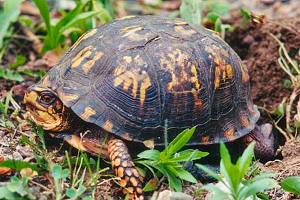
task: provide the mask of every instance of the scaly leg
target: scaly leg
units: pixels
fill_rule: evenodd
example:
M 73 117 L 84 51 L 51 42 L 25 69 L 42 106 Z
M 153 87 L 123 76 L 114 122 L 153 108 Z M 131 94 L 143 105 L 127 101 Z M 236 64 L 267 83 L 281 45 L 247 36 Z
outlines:
M 110 139 L 108 142 L 108 151 L 109 157 L 111 161 L 112 167 L 115 172 L 116 176 L 120 178 L 119 183 L 122 187 L 124 187 L 123 191 L 125 194 L 129 194 L 130 199 L 133 200 L 143 200 L 143 192 L 142 190 L 143 178 L 138 172 L 132 160 L 127 148 L 125 144 L 122 140 L 118 139 Z

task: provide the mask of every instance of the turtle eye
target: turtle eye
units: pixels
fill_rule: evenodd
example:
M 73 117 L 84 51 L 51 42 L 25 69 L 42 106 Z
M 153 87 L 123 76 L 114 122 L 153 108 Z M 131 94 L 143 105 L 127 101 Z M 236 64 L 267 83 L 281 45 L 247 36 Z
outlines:
M 43 92 L 45 93 L 41 93 L 39 100 L 41 101 L 39 102 L 46 105 L 50 105 L 56 100 L 56 96 L 53 94 L 49 92 Z

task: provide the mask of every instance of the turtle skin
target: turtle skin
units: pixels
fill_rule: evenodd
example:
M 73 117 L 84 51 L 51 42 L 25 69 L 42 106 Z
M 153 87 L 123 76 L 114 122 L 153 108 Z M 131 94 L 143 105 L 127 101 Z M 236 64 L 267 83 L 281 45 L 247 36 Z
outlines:
M 201 26 L 189 24 L 180 19 L 175 19 L 153 16 L 130 16 L 99 27 L 90 31 L 81 37 L 71 48 L 61 60 L 59 64 L 53 67 L 43 79 L 41 83 L 55 91 L 62 103 L 84 121 L 98 126 L 104 131 L 119 138 L 114 142 L 108 144 L 109 154 L 116 173 L 121 179 L 125 168 L 121 166 L 120 173 L 118 172 L 119 160 L 126 159 L 126 166 L 134 167 L 127 150 L 121 141 L 130 141 L 142 143 L 150 147 L 164 145 L 163 131 L 166 123 L 168 132 L 168 141 L 174 139 L 178 133 L 187 128 L 198 126 L 188 145 L 214 144 L 236 140 L 248 134 L 254 127 L 260 115 L 251 98 L 248 72 L 238 56 L 217 34 Z M 136 183 L 130 185 L 131 189 L 140 195 L 142 179 L 134 175 Z M 125 181 L 129 182 L 130 176 Z M 122 185 L 126 185 L 123 180 Z M 131 170 L 130 175 L 134 174 Z

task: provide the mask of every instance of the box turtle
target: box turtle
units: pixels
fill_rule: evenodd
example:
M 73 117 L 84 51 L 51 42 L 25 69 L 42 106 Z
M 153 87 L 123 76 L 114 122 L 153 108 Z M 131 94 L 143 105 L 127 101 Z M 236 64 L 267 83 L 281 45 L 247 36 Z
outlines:
M 217 34 L 198 25 L 191 25 L 180 19 L 175 19 L 153 16 L 129 16 L 99 27 L 90 31 L 78 39 L 57 65 L 53 67 L 39 83 L 30 87 L 24 98 L 25 105 L 31 119 L 53 135 L 63 138 L 74 147 L 97 155 L 101 155 L 111 160 L 112 167 L 125 193 L 129 193 L 131 199 L 143 199 L 143 193 L 142 188 L 143 178 L 136 169 L 126 144 L 140 143 L 152 148 L 164 144 L 163 131 L 167 120 L 168 138 L 169 142 L 181 131 L 189 127 L 198 126 L 188 145 L 201 145 L 208 146 L 222 142 L 230 142 L 238 139 L 246 144 L 254 140 L 257 142 L 256 153 L 263 157 L 269 157 L 274 154 L 274 139 L 271 125 L 267 124 L 260 126 L 256 125 L 260 115 L 251 98 L 248 72 L 238 56 Z

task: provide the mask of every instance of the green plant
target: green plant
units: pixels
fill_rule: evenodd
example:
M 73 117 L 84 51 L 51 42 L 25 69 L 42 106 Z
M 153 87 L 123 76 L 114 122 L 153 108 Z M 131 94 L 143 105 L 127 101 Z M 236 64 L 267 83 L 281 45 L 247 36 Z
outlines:
M 206 0 L 208 1 L 200 0 L 183 0 L 181 5 L 180 8 L 180 16 L 188 22 L 196 24 L 212 24 L 212 27 L 215 31 L 220 33 L 221 37 L 224 38 L 225 36 L 225 32 L 231 28 L 230 24 L 226 24 L 222 23 L 222 19 L 221 18 L 229 14 L 229 12 L 230 8 L 228 3 L 222 2 L 215 0 Z
M 285 113 L 286 126 L 285 130 L 282 129 L 277 126 L 277 128 L 284 136 L 287 140 L 289 140 L 293 138 L 297 138 L 298 131 L 297 130 L 300 126 L 300 103 L 298 102 L 296 106 L 296 114 L 294 115 L 294 119 L 291 118 L 292 112 L 292 107 L 297 98 L 300 93 L 300 64 L 295 60 L 291 58 L 284 45 L 275 35 L 271 34 L 270 34 L 273 39 L 278 43 L 279 47 L 279 57 L 277 60 L 281 68 L 287 73 L 290 78 L 292 92 L 288 100 L 284 99 L 283 103 L 285 104 L 281 105 L 280 103 L 281 108 L 276 109 L 281 111 L 282 117 L 283 117 Z
M 20 160 L 6 160 L 0 163 L 0 167 L 6 167 L 12 169 L 16 171 L 20 171 L 25 168 L 29 168 L 35 171 L 37 171 L 37 165 L 35 164 Z
M 281 186 L 282 188 L 287 191 L 293 193 L 297 195 L 300 195 L 300 177 L 298 176 L 292 176 L 288 177 L 283 180 L 282 179 Z
M 203 165 L 197 164 L 199 168 L 220 182 L 217 184 L 209 184 L 204 186 L 203 188 L 208 190 L 213 193 L 211 199 L 218 200 L 218 199 L 243 200 L 247 198 L 252 196 L 254 199 L 265 190 L 277 187 L 277 182 L 273 179 L 271 174 L 265 174 L 267 173 L 257 175 L 250 179 L 249 180 L 245 179 L 246 174 L 251 164 L 252 160 L 254 156 L 254 151 L 255 143 L 251 143 L 245 150 L 242 155 L 237 161 L 236 164 L 233 164 L 228 150 L 225 145 L 221 142 L 220 149 L 221 158 L 220 165 L 220 176 L 208 168 Z
M 44 39 L 44 44 L 42 52 L 44 52 L 60 47 L 64 43 L 65 39 L 65 34 L 73 32 L 77 32 L 81 34 L 87 30 L 82 30 L 82 27 L 78 26 L 82 21 L 89 19 L 97 15 L 102 21 L 106 22 L 111 20 L 109 13 L 101 6 L 98 1 L 92 0 L 92 5 L 93 11 L 84 11 L 85 8 L 90 1 L 83 3 L 81 1 L 77 1 L 76 7 L 71 11 L 65 14 L 62 19 L 60 19 L 55 23 L 51 21 L 49 13 L 48 5 L 46 0 L 34 0 L 34 2 L 37 6 L 45 23 L 46 27 L 47 33 Z
M 11 36 L 13 31 L 11 27 L 11 24 L 15 22 L 17 19 L 20 13 L 20 8 L 22 1 L 23 0 L 5 0 L 3 6 L 3 7 L 0 11 L 0 62 L 5 51 L 5 47 L 6 43 L 5 44 L 4 39 L 5 37 L 9 37 Z
M 156 170 L 166 177 L 167 177 L 169 183 L 169 187 L 173 190 L 178 191 L 182 191 L 182 180 L 188 181 L 194 183 L 198 182 L 188 171 L 184 169 L 182 163 L 189 161 L 197 160 L 202 158 L 208 155 L 208 153 L 196 150 L 190 149 L 180 151 L 188 142 L 192 136 L 196 128 L 196 127 L 189 129 L 187 129 L 180 133 L 171 143 L 167 145 L 165 149 L 161 152 L 158 150 L 153 149 L 151 150 L 147 150 L 138 154 L 139 159 L 136 162 L 143 165 L 151 171 L 155 177 L 160 174 L 154 171 Z
M 4 186 L 0 187 L 0 199 L 13 200 L 19 199 L 26 200 L 32 200 L 36 199 L 34 195 L 33 196 L 33 191 L 28 186 L 28 178 L 24 178 L 20 179 L 18 177 L 14 176 L 13 176 L 8 183 Z

